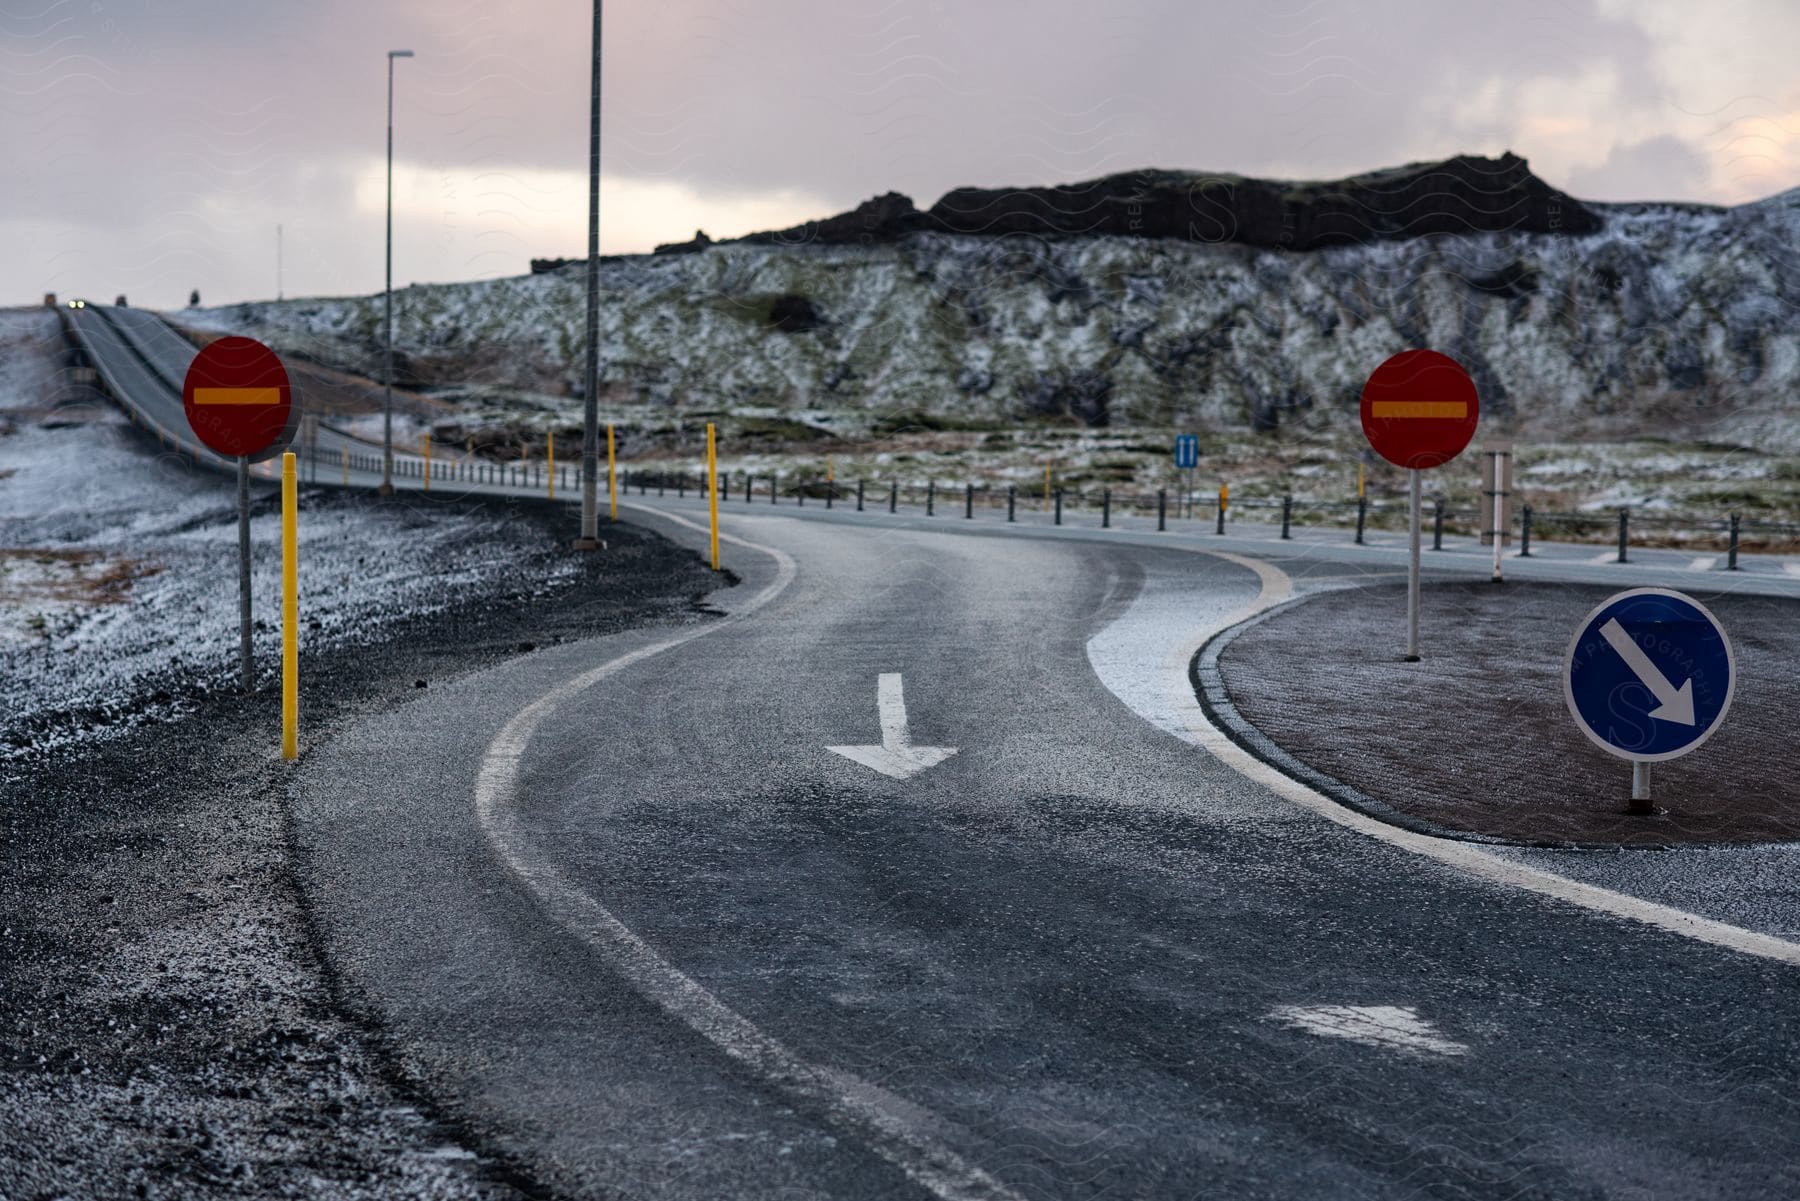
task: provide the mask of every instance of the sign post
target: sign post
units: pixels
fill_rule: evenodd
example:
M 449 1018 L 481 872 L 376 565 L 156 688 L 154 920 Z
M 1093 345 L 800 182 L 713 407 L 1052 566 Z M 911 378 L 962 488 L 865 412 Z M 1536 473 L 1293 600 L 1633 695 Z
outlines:
M 249 463 L 278 455 L 293 439 L 299 413 L 293 404 L 288 376 L 277 355 L 261 343 L 238 335 L 219 338 L 201 350 L 190 364 L 183 383 L 184 413 L 194 434 L 209 448 L 223 457 L 236 459 L 239 515 L 240 661 L 242 685 L 246 693 L 255 686 L 251 647 L 251 597 L 249 531 Z
M 1174 459 L 1177 470 L 1182 473 L 1182 494 L 1178 499 L 1178 516 L 1185 512 L 1188 517 L 1192 517 L 1191 499 L 1193 488 L 1193 479 L 1199 458 L 1199 438 L 1193 434 L 1181 434 L 1176 437 L 1174 447 Z
M 715 425 L 709 422 L 707 426 L 706 460 L 707 472 L 707 489 L 709 509 L 711 566 L 714 571 L 720 570 L 716 448 Z
M 1580 731 L 1600 748 L 1633 764 L 1631 801 L 1626 812 L 1642 815 L 1655 813 L 1650 790 L 1650 765 L 1692 752 L 1716 732 L 1730 706 L 1735 687 L 1735 657 L 1721 624 L 1707 608 L 1681 592 L 1660 588 L 1638 588 L 1615 594 L 1591 611 L 1577 629 L 1568 649 L 1564 675 L 1565 701 Z
M 1361 422 L 1371 446 L 1386 460 L 1409 471 L 1408 662 L 1420 659 L 1419 631 L 1422 470 L 1434 468 L 1454 459 L 1469 444 L 1479 420 L 1479 401 L 1473 380 L 1457 361 L 1435 351 L 1416 349 L 1390 356 L 1370 376 L 1361 394 Z
M 296 461 L 293 452 L 285 452 L 282 456 L 282 747 L 283 759 L 290 761 L 297 759 L 298 696 L 297 619 L 297 528 Z
M 1490 499 L 1485 517 L 1492 520 L 1483 534 L 1483 543 L 1491 540 L 1493 549 L 1493 583 L 1503 582 L 1502 563 L 1503 546 L 1507 539 L 1510 525 L 1510 494 L 1512 490 L 1512 442 L 1495 442 L 1483 447 L 1483 495 Z

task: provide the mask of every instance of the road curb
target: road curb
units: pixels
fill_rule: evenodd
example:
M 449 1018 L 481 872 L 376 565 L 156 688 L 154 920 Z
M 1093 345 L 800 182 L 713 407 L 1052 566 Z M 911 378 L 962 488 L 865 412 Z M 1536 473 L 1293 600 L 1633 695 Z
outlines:
M 1238 637 L 1275 616 L 1327 593 L 1323 590 L 1292 598 L 1220 631 L 1200 647 L 1189 666 L 1189 679 L 1205 717 L 1225 736 L 1256 760 L 1339 804 L 1372 819 L 1428 837 L 1480 845 L 1597 852 L 1668 851 L 1673 847 L 1576 842 L 1556 839 L 1515 839 L 1449 828 L 1406 813 L 1305 764 L 1248 721 L 1231 700 L 1219 663 L 1220 656 Z

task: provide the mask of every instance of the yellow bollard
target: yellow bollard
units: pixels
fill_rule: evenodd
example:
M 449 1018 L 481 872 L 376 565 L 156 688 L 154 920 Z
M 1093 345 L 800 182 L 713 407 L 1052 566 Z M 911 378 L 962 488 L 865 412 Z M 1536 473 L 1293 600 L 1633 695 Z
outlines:
M 555 468 L 554 445 L 554 432 L 550 431 L 547 436 L 548 440 L 547 445 L 548 466 L 547 477 L 548 499 L 555 500 Z
M 612 423 L 608 423 L 607 428 L 608 489 L 609 495 L 611 520 L 618 521 L 618 508 L 615 464 L 616 466 L 614 430 Z
M 1359 499 L 1363 498 L 1366 494 L 1365 473 L 1364 463 L 1358 462 L 1358 472 L 1357 495 Z
M 713 570 L 718 571 L 720 567 L 717 476 L 716 465 L 715 430 L 713 422 L 707 424 L 707 449 L 708 493 L 710 516 L 711 562 Z
M 426 433 L 423 437 L 423 490 L 429 492 L 431 481 L 431 445 L 430 434 Z
M 282 754 L 284 759 L 291 761 L 297 758 L 298 690 L 297 626 L 297 523 L 296 458 L 292 452 L 284 452 L 282 462 L 281 492 L 282 501 Z

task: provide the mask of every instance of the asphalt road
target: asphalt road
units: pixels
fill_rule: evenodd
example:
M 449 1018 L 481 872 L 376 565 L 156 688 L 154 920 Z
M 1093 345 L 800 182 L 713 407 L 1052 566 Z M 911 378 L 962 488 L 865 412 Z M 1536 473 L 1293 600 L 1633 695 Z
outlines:
M 1609 870 L 1424 843 L 1309 800 L 1197 725 L 1187 674 L 1198 640 L 1288 590 L 1396 573 L 1404 542 L 1311 529 L 1290 543 L 1251 525 L 1216 539 L 1191 521 L 1158 535 L 1146 519 L 982 521 L 728 506 L 729 564 L 744 582 L 713 597 L 725 620 L 549 648 L 426 694 L 307 753 L 292 789 L 298 872 L 346 999 L 388 1031 L 402 1060 L 493 1149 L 567 1196 L 1787 1197 L 1798 1194 L 1799 955 L 1789 888 L 1746 929 L 1691 867 L 1676 887 L 1713 925 L 1656 901 L 1669 882 L 1640 866 L 1625 897 Z M 1636 550 L 1628 567 L 1593 547 L 1541 547 L 1512 577 L 1795 594 L 1795 563 L 1752 555 L 1732 574 L 1714 556 Z M 155 343 L 77 313 L 77 327 L 141 414 L 173 395 Z M 1486 574 L 1488 556 L 1456 539 L 1427 562 L 1442 574 Z M 697 528 L 637 514 L 697 547 Z
M 1291 575 L 1319 582 L 1394 569 L 1388 552 L 1314 545 L 1277 570 L 1132 535 L 1051 537 L 1053 530 L 869 517 L 803 520 L 733 511 L 727 561 L 743 582 L 713 597 L 727 618 L 699 629 L 645 630 L 541 651 L 427 694 L 307 753 L 293 784 L 293 839 L 318 928 L 350 1000 L 384 1025 L 405 1062 L 478 1131 L 560 1194 L 655 1197 L 1784 1197 L 1799 1194 L 1800 967 L 1506 883 L 1300 807 L 1157 712 L 1192 651 L 1158 644 L 1146 600 L 1231 619 Z M 956 752 L 902 780 L 827 748 L 881 744 L 899 690 L 912 743 Z M 697 546 L 695 530 L 640 516 Z

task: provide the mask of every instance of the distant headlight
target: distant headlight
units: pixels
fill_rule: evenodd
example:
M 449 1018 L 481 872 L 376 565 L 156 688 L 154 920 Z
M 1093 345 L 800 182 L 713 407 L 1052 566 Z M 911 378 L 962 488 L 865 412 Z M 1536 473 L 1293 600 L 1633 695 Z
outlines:
M 69 306 L 73 309 L 80 309 L 85 307 L 85 302 L 82 300 L 76 299 L 69 302 Z

